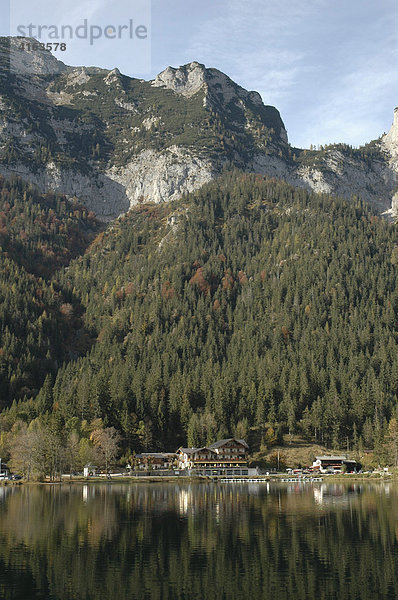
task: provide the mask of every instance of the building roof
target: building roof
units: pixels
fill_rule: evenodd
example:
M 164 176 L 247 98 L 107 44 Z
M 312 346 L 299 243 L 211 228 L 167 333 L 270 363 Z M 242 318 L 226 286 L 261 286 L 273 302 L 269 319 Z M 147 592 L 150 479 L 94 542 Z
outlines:
M 245 440 L 236 438 L 229 438 L 225 439 L 219 440 L 209 446 L 209 448 L 218 448 L 224 445 L 229 442 L 234 441 L 242 445 L 247 449 L 249 448 L 249 447 Z
M 316 456 L 315 459 L 318 460 L 324 461 L 326 460 L 330 461 L 331 460 L 339 461 L 343 461 L 347 460 L 347 458 L 344 454 L 344 456 Z
M 182 452 L 186 454 L 193 454 L 199 451 L 210 451 L 215 452 L 215 450 L 223 446 L 229 442 L 234 441 L 242 445 L 247 449 L 249 449 L 249 447 L 245 440 L 236 438 L 229 438 L 225 439 L 219 440 L 211 444 L 206 447 L 196 448 L 186 448 L 180 447 L 177 452 Z
M 176 457 L 176 453 L 170 453 L 164 452 L 166 453 L 158 452 L 146 452 L 138 454 L 135 456 L 141 458 L 147 457 L 164 458 Z
M 186 454 L 192 454 L 196 453 L 200 451 L 209 451 L 215 453 L 215 452 L 210 445 L 209 447 L 193 448 L 179 448 L 179 451 Z

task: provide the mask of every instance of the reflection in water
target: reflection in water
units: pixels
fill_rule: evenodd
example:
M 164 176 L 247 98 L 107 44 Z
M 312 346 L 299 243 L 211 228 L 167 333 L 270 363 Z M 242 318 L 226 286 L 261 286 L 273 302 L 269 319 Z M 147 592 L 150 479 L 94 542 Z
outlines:
M 13 486 L 0 486 L 0 503 L 4 501 L 8 495 L 12 494 L 16 492 L 16 488 Z
M 320 505 L 332 504 L 337 505 L 335 504 L 349 506 L 353 494 L 358 494 L 362 493 L 364 486 L 360 484 L 345 485 L 341 484 L 323 484 L 314 488 L 314 498 L 316 503 Z M 386 493 L 386 488 L 384 488 Z
M 108 484 L 0 487 L 0 598 L 6 600 L 89 600 L 140 599 L 161 600 L 262 599 L 267 600 L 302 599 L 377 600 L 398 597 L 398 487 L 394 485 L 288 484 L 257 483 L 243 484 L 160 484 L 139 484 L 128 485 Z

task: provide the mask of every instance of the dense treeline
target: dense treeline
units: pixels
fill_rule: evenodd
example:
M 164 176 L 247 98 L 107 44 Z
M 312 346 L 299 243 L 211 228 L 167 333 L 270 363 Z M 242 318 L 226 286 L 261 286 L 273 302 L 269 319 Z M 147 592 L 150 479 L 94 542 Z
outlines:
M 0 243 L 3 256 L 6 255 L 29 272 L 47 278 L 51 278 L 57 268 L 68 265 L 72 259 L 83 253 L 93 235 L 98 231 L 100 226 L 95 217 L 94 213 L 90 212 L 76 200 L 70 200 L 52 193 L 41 195 L 31 186 L 16 177 L 8 181 L 0 176 Z
M 354 198 L 349 202 L 293 188 L 284 183 L 257 176 L 227 173 L 218 181 L 174 204 L 138 206 L 98 236 L 87 253 L 58 274 L 53 283 L 84 306 L 84 326 L 98 339 L 84 357 L 62 364 L 53 383 L 34 400 L 15 405 L 6 415 L 9 428 L 17 418 L 35 419 L 45 406 L 68 430 L 72 418 L 87 422 L 97 419 L 121 432 L 125 451 L 158 448 L 175 448 L 180 443 L 198 444 L 233 433 L 245 436 L 250 426 L 280 426 L 286 431 L 298 431 L 331 447 L 361 445 L 371 448 L 382 444 L 392 418 L 396 416 L 398 383 L 397 322 L 398 296 L 396 285 L 398 255 L 396 229 Z
M 65 295 L 57 283 L 51 280 L 57 268 L 68 264 L 72 258 L 81 254 L 98 228 L 94 215 L 88 213 L 84 207 L 52 194 L 41 196 L 31 187 L 16 179 L 7 181 L 0 177 L 0 398 L 0 409 L 5 407 L 14 399 L 36 396 L 47 374 L 54 374 L 71 349 L 67 342 L 73 330 L 83 327 L 78 321 L 78 301 L 73 308 L 70 300 L 71 294 Z

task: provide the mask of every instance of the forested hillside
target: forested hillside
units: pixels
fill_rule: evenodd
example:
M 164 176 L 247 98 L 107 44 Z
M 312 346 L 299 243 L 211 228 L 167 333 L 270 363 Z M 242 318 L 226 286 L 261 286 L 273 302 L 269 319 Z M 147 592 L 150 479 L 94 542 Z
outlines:
M 84 207 L 52 194 L 40 195 L 31 187 L 16 179 L 7 181 L 0 177 L 0 314 L 1 332 L 0 355 L 0 410 L 10 404 L 13 399 L 36 396 L 47 374 L 55 375 L 58 368 L 69 355 L 76 343 L 75 338 L 82 326 L 78 318 L 78 301 L 72 299 L 73 294 L 65 295 L 53 277 L 57 269 L 69 264 L 70 260 L 82 253 L 99 227 L 93 214 L 88 214 Z M 74 310 L 70 302 L 75 304 Z
M 16 404 L 2 418 L 8 429 L 20 417 L 28 421 L 40 415 L 44 406 L 60 431 L 81 428 L 81 424 L 101 421 L 103 425 L 115 427 L 121 434 L 124 451 L 160 448 L 174 449 L 181 443 L 198 444 L 233 433 L 245 436 L 250 426 L 266 427 L 270 424 L 332 446 L 361 443 L 370 448 L 384 437 L 389 420 L 396 414 L 398 387 L 397 316 L 398 307 L 397 276 L 398 253 L 396 228 L 376 216 L 356 198 L 349 203 L 329 196 L 314 195 L 277 181 L 233 172 L 174 204 L 138 206 L 100 233 L 85 254 L 57 273 L 50 285 L 81 307 L 85 331 L 96 341 L 85 355 L 60 365 L 53 387 L 49 380 L 37 399 Z

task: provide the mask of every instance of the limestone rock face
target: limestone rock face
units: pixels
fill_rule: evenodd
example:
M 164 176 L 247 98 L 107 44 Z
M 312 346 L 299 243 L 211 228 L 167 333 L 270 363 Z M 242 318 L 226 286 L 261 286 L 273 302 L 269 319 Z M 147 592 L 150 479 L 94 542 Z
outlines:
M 349 198 L 354 195 L 360 197 L 369 202 L 382 212 L 389 211 L 391 207 L 391 202 L 396 182 L 396 174 L 390 166 L 386 157 L 381 154 L 380 158 L 372 160 L 371 165 L 364 160 L 348 157 L 336 150 L 331 150 L 325 159 L 321 168 L 308 167 L 299 167 L 296 172 L 297 178 L 315 192 L 328 193 Z
M 10 166 L 0 164 L 0 175 L 6 176 L 17 175 L 35 185 L 44 193 L 51 190 L 60 192 L 68 197 L 77 197 L 91 210 L 95 212 L 100 220 L 109 221 L 126 212 L 137 203 L 146 202 L 162 202 L 177 199 L 184 193 L 194 191 L 215 177 L 215 167 L 210 160 L 187 154 L 186 150 L 178 147 L 174 147 L 163 153 L 147 150 L 138 155 L 135 160 L 122 167 L 111 166 L 104 173 L 95 168 L 87 174 L 61 168 L 53 163 L 48 163 L 45 169 L 33 172 L 25 165 L 21 164 Z
M 178 199 L 184 192 L 192 192 L 211 180 L 216 175 L 216 167 L 210 159 L 198 156 L 178 146 L 174 146 L 161 153 L 151 150 L 146 150 L 139 154 L 135 160 L 130 162 L 124 167 L 113 166 L 107 170 L 106 174 L 109 179 L 125 188 L 130 207 L 140 202 L 161 202 Z
M 206 82 L 206 71 L 205 66 L 197 62 L 193 62 L 187 65 L 177 68 L 169 66 L 156 77 L 152 84 L 155 87 L 164 87 L 182 95 L 189 97 L 197 93 Z
M 87 174 L 65 168 L 61 168 L 53 163 L 47 163 L 46 168 L 35 171 L 30 170 L 26 165 L 19 163 L 10 167 L 6 165 L 0 164 L 0 175 L 5 176 L 17 175 L 36 186 L 42 192 L 54 191 L 62 194 L 70 198 L 76 197 L 90 210 L 94 211 L 99 219 L 105 222 L 110 221 L 129 210 L 130 206 L 127 196 L 125 187 L 99 171 L 93 171 Z
M 390 130 L 382 139 L 381 143 L 383 148 L 387 152 L 389 167 L 389 172 L 392 173 L 392 181 L 394 192 L 392 199 L 391 207 L 390 211 L 393 217 L 398 217 L 398 106 L 394 111 L 394 118 L 392 126 Z
M 390 130 L 382 139 L 382 143 L 385 148 L 390 154 L 393 158 L 398 156 L 398 106 L 394 110 L 394 118 L 393 123 Z
M 176 68 L 168 67 L 158 75 L 152 83 L 153 87 L 164 87 L 187 97 L 190 97 L 197 93 L 200 89 L 206 86 L 206 91 L 210 90 L 211 92 L 222 95 L 224 103 L 227 103 L 236 98 L 249 99 L 254 104 L 259 106 L 263 104 L 260 94 L 254 91 L 250 92 L 239 86 L 223 73 L 217 69 L 211 68 L 206 68 L 204 65 L 197 62 L 192 63 Z
M 128 211 L 133 205 L 142 202 L 161 202 L 178 199 L 186 192 L 192 192 L 216 177 L 227 162 L 249 172 L 256 172 L 286 180 L 290 183 L 320 193 L 336 194 L 344 197 L 359 196 L 390 216 L 398 215 L 398 108 L 394 114 L 394 121 L 389 132 L 371 145 L 369 152 L 349 151 L 340 145 L 313 153 L 289 147 L 286 128 L 276 108 L 265 105 L 257 92 L 245 90 L 220 71 L 195 62 L 176 68 L 168 67 L 151 82 L 124 77 L 118 70 L 66 66 L 47 51 L 25 52 L 20 50 L 21 42 L 35 43 L 23 38 L 0 39 L 0 174 L 6 176 L 15 174 L 36 185 L 43 192 L 53 190 L 71 197 L 77 197 L 102 220 L 109 221 Z M 4 68 L 8 59 L 10 76 Z
M 392 199 L 391 212 L 391 213 L 393 217 L 397 217 L 398 215 L 398 192 L 396 193 L 395 193 Z
M 336 195 L 349 199 L 355 195 L 367 201 L 388 217 L 394 217 L 398 215 L 398 193 L 396 194 L 398 175 L 398 169 L 389 158 L 388 154 L 381 151 L 379 159 L 374 158 L 370 164 L 364 160 L 353 158 L 345 155 L 340 151 L 334 149 L 327 152 L 321 163 L 302 165 L 292 165 L 277 157 L 271 157 L 264 154 L 258 154 L 250 165 L 250 170 L 281 179 L 297 187 L 302 187 L 315 192 Z

